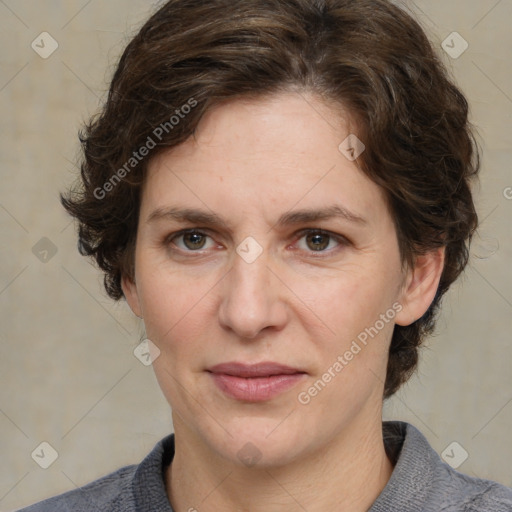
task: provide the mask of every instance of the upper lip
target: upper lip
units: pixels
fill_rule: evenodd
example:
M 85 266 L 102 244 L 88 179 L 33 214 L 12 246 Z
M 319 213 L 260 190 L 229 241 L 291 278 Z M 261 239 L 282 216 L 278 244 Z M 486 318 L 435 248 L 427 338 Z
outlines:
M 236 362 L 229 362 L 225 363 L 219 364 L 208 369 L 209 372 L 247 378 L 254 377 L 263 377 L 268 376 L 288 374 L 305 373 L 304 371 L 274 362 L 262 362 L 254 364 L 247 364 Z

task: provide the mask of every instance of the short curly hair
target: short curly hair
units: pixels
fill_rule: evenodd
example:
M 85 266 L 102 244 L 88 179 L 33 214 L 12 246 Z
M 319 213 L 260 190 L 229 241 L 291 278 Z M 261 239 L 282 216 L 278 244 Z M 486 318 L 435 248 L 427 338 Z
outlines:
M 411 376 L 418 363 L 418 348 L 427 334 L 432 333 L 441 298 L 467 265 L 470 243 L 478 222 L 470 186 L 479 169 L 479 151 L 468 116 L 468 102 L 450 77 L 419 24 L 404 10 L 385 0 L 170 0 L 154 13 L 124 50 L 112 80 L 108 96 L 100 113 L 93 117 L 79 133 L 83 151 L 80 182 L 60 197 L 64 208 L 78 220 L 80 254 L 93 257 L 104 272 L 105 289 L 113 300 L 122 299 L 121 276 L 134 277 L 134 253 L 141 195 L 148 163 L 159 153 L 180 144 L 193 135 L 203 114 L 221 102 L 249 96 L 256 97 L 292 90 L 310 92 L 347 110 L 357 123 L 358 135 L 367 149 L 358 159 L 361 170 L 383 189 L 393 216 L 403 265 L 412 264 L 417 255 L 445 246 L 445 264 L 434 301 L 424 315 L 409 326 L 395 326 L 390 346 L 384 398 L 391 396 Z

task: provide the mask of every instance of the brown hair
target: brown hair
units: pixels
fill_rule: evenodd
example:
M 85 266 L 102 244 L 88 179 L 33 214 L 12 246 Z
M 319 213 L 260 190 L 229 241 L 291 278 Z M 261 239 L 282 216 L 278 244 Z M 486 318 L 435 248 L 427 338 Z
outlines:
M 479 170 L 479 153 L 468 120 L 468 102 L 450 78 L 418 23 L 406 12 L 385 0 L 170 0 L 153 15 L 127 46 L 116 69 L 103 110 L 87 124 L 80 136 L 83 150 L 80 186 L 60 197 L 66 210 L 79 221 L 79 250 L 82 255 L 93 256 L 104 273 L 105 291 L 115 300 L 122 299 L 121 276 L 134 276 L 134 251 L 143 179 L 149 160 L 161 151 L 176 146 L 192 135 L 204 113 L 219 102 L 245 96 L 260 96 L 293 89 L 311 92 L 346 109 L 357 120 L 358 136 L 367 147 L 358 160 L 362 170 L 385 191 L 396 227 L 403 264 L 412 264 L 415 256 L 437 247 L 445 246 L 445 265 L 435 299 L 423 317 L 408 326 L 395 326 L 390 348 L 384 398 L 391 396 L 410 376 L 418 363 L 418 348 L 425 336 L 432 332 L 440 299 L 467 264 L 469 243 L 478 223 L 470 189 L 470 180 Z

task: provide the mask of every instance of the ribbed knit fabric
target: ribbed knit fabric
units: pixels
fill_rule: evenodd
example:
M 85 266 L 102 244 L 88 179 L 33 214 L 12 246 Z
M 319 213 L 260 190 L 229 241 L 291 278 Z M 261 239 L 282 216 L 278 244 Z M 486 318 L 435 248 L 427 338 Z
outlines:
M 401 422 L 384 422 L 383 428 L 388 454 L 397 461 L 391 479 L 368 512 L 512 512 L 512 489 L 491 481 L 470 477 L 454 470 L 444 462 L 431 447 L 425 437 L 412 425 Z M 171 462 L 174 455 L 174 435 L 170 435 L 159 442 L 148 456 L 138 465 L 128 466 L 80 488 L 23 509 L 17 512 L 173 512 L 166 494 L 164 479 L 164 469 Z

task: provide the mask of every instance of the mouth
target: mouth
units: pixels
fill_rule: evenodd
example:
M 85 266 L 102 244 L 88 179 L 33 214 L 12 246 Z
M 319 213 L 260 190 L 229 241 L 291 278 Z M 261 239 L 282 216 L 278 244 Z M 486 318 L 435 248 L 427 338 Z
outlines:
M 302 374 L 307 372 L 300 369 L 273 362 L 264 362 L 253 364 L 247 364 L 234 362 L 225 363 L 219 364 L 207 370 L 212 373 L 217 374 L 231 375 L 236 377 L 249 378 L 268 377 L 282 375 Z
M 304 379 L 307 373 L 300 369 L 273 362 L 264 362 L 250 365 L 234 362 L 218 364 L 206 371 L 211 374 L 213 381 L 220 390 L 226 395 L 237 400 L 253 402 L 266 401 L 290 389 Z

